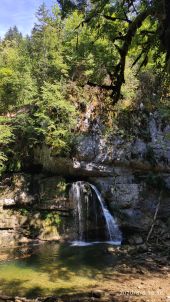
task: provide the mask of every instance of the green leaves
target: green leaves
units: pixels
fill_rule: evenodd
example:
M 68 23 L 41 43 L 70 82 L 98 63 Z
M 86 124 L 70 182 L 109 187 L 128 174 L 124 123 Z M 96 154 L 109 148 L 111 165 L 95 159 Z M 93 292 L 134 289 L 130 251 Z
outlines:
M 4 125 L 0 124 L 0 145 L 4 145 L 9 143 L 9 141 L 10 143 L 13 137 L 13 134 L 10 126 L 8 125 Z
M 147 103 L 153 107 L 155 91 L 159 100 L 170 89 L 163 75 L 168 79 L 164 72 L 164 68 L 166 60 L 165 49 L 169 40 L 164 42 L 164 48 L 160 42 L 160 32 L 162 28 L 162 40 L 166 40 L 169 32 L 165 32 L 163 20 L 159 14 L 153 13 L 152 5 L 158 13 L 163 5 L 158 6 L 157 1 L 149 2 L 144 0 L 127 1 L 103 1 L 92 0 L 91 1 L 59 1 L 60 6 L 56 4 L 50 13 L 43 4 L 36 14 L 37 20 L 30 37 L 22 37 L 16 27 L 9 29 L 5 37 L 0 43 L 0 144 L 1 148 L 0 159 L 0 165 L 2 167 L 9 157 L 8 163 L 14 160 L 17 164 L 17 169 L 22 168 L 22 164 L 31 156 L 36 145 L 47 144 L 51 149 L 54 156 L 69 156 L 74 139 L 76 123 L 81 130 L 81 123 L 86 112 L 88 102 L 93 105 L 92 119 L 97 117 L 100 110 L 104 113 L 102 118 L 112 121 L 111 102 L 115 103 L 120 100 L 117 104 L 117 108 L 130 110 L 128 109 L 135 104 L 138 90 L 138 103 L 141 99 L 147 109 Z M 12 117 L 9 123 L 5 120 L 7 115 Z M 77 123 L 78 111 L 80 115 L 79 122 Z M 167 107 L 164 114 L 170 112 Z
M 45 83 L 42 89 L 42 97 L 37 101 L 38 109 L 34 115 L 36 124 L 40 125 L 36 129 L 37 133 L 43 135 L 44 142 L 51 147 L 56 156 L 61 153 L 65 155 L 69 154 L 72 137 L 71 130 L 74 127 L 76 114 L 74 106 L 70 102 L 65 99 L 63 89 L 65 84 L 57 83 L 53 84 Z
M 36 93 L 35 81 L 32 77 L 31 72 L 31 68 L 30 61 L 26 53 L 23 52 L 22 45 L 18 45 L 15 40 L 13 41 L 6 41 L 1 45 L 0 50 L 0 112 L 7 112 L 13 109 L 17 106 L 25 104 L 31 102 L 34 97 Z
M 14 137 L 11 126 L 7 124 L 0 124 L 0 176 L 3 171 L 4 171 L 5 167 L 5 163 L 8 159 L 6 153 L 8 150 L 8 146 L 14 139 Z

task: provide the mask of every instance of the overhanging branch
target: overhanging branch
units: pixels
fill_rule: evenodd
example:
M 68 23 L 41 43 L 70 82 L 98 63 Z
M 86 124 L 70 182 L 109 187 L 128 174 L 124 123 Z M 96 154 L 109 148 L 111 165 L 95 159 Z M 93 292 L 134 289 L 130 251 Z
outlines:
M 115 17 L 110 16 L 106 15 L 103 15 L 104 18 L 110 21 L 114 21 L 118 20 L 130 23 L 132 23 L 132 21 L 127 18 Z
M 143 22 L 152 12 L 151 8 L 148 8 L 148 9 L 144 11 L 135 18 L 132 23 L 129 24 L 129 29 L 128 27 L 127 33 L 124 37 L 124 41 L 122 46 L 123 47 L 119 48 L 120 58 L 120 60 L 115 69 L 114 76 L 114 86 L 113 93 L 114 103 L 118 101 L 120 96 L 121 88 L 122 84 L 125 82 L 124 75 L 125 66 L 126 60 L 127 55 L 133 39 L 137 31 L 141 26 Z

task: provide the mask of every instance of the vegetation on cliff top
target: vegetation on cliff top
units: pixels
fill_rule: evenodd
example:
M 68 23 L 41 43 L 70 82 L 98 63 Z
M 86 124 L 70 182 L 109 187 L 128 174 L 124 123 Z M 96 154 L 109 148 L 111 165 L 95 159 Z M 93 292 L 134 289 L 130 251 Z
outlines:
M 72 147 L 78 119 L 82 120 L 87 104 L 99 105 L 100 110 L 96 111 L 96 115 L 102 112 L 103 119 L 107 119 L 108 125 L 112 126 L 118 111 L 123 110 L 123 114 L 132 109 L 138 110 L 141 100 L 149 110 L 158 105 L 163 115 L 168 118 L 169 106 L 168 102 L 169 88 L 169 78 L 168 74 L 170 50 L 169 44 L 170 22 L 170 6 L 167 0 L 155 1 L 144 0 L 138 1 L 132 0 L 94 1 L 64 1 L 60 1 L 49 12 L 43 3 L 37 12 L 37 21 L 30 36 L 23 37 L 16 27 L 9 29 L 5 36 L 0 42 L 0 116 L 0 172 L 6 169 L 15 171 L 21 169 L 23 161 L 27 159 L 36 145 L 45 143 L 50 146 L 54 155 L 68 156 Z

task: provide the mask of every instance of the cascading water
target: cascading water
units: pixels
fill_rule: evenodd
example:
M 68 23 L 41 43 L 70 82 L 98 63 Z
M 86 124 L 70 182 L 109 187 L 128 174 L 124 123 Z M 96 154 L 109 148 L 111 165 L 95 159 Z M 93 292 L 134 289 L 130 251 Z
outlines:
M 70 199 L 73 203 L 75 220 L 75 228 L 76 238 L 75 245 L 83 245 L 100 242 L 106 242 L 117 245 L 121 244 L 122 238 L 121 231 L 120 231 L 115 218 L 110 214 L 100 193 L 94 185 L 85 182 L 77 181 L 79 182 L 73 183 L 70 192 Z
M 73 183 L 72 191 L 73 195 L 73 199 L 75 203 L 75 212 L 74 210 L 76 226 L 78 226 L 78 238 L 81 242 L 83 239 L 84 221 L 82 205 L 81 201 L 82 189 L 81 185 L 79 183 L 75 183 L 74 185 Z
M 116 220 L 110 213 L 106 207 L 105 203 L 104 202 L 100 193 L 95 186 L 90 184 L 91 187 L 95 192 L 98 198 L 98 200 L 102 209 L 103 214 L 105 218 L 106 223 L 107 231 L 109 237 L 109 241 L 113 242 L 117 242 L 121 243 L 122 239 L 122 236 L 118 226 L 116 222 Z

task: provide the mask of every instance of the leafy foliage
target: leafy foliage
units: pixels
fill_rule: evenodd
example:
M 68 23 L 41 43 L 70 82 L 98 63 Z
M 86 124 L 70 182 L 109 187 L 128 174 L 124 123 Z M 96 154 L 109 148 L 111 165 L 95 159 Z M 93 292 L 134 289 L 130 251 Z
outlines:
M 49 12 L 43 3 L 36 14 L 37 20 L 30 36 L 23 37 L 16 26 L 9 29 L 5 36 L 0 42 L 0 144 L 1 148 L 0 159 L 1 170 L 5 169 L 5 163 L 9 170 L 21 169 L 24 163 L 30 159 L 35 146 L 45 144 L 49 146 L 55 156 L 69 156 L 72 149 L 76 130 L 85 131 L 81 123 L 91 105 L 92 111 L 92 120 L 95 121 L 99 117 L 107 128 L 106 133 L 115 129 L 123 136 L 125 131 L 121 128 L 122 118 L 128 129 L 132 129 L 135 122 L 141 122 L 139 107 L 141 102 L 148 111 L 158 108 L 164 118 L 168 119 L 169 113 L 169 75 L 165 69 L 165 65 L 169 66 L 170 49 L 169 45 L 170 7 L 167 0 L 156 1 L 136 0 L 108 1 L 98 0 L 86 1 L 73 1 L 60 1 Z M 127 122 L 131 113 L 138 111 L 136 121 Z
M 52 84 L 48 83 L 45 83 L 42 89 L 42 95 L 41 99 L 37 101 L 38 109 L 34 115 L 38 126 L 36 129 L 37 133 L 43 137 L 46 144 L 52 147 L 53 153 L 57 155 L 61 153 L 67 154 L 69 151 L 69 147 L 71 140 L 71 130 L 74 125 L 75 109 L 70 103 L 70 102 L 65 99 L 61 84 L 59 83 Z
M 11 127 L 8 125 L 4 123 L 2 124 L 0 124 L 0 173 L 2 173 L 5 168 L 5 163 L 8 159 L 6 155 L 6 153 L 8 146 L 13 140 L 14 138 Z
M 0 48 L 0 108 L 1 112 L 6 112 L 10 110 L 19 105 L 23 105 L 25 103 L 30 103 L 36 93 L 36 88 L 34 84 L 34 80 L 31 76 L 31 66 L 29 58 L 23 53 L 23 49 L 19 47 L 15 40 L 11 41 L 4 41 Z
M 166 57 L 162 66 L 165 66 L 166 62 L 169 69 L 170 55 L 170 4 L 169 0 L 163 0 L 159 1 L 155 0 L 151 1 L 143 0 L 130 0 L 98 1 L 94 0 L 88 1 L 59 1 L 60 4 L 65 14 L 71 10 L 77 9 L 79 11 L 84 15 L 83 20 L 79 26 L 88 25 L 93 32 L 94 28 L 101 38 L 106 37 L 115 50 L 115 59 L 112 55 L 112 71 L 108 73 L 110 77 L 111 81 L 110 85 L 106 85 L 102 84 L 102 87 L 112 91 L 113 99 L 113 103 L 115 103 L 119 100 L 121 92 L 121 87 L 125 80 L 125 74 L 124 76 L 126 60 L 131 49 L 135 50 L 134 64 L 139 63 L 139 69 L 146 66 L 152 57 L 155 63 L 162 52 Z M 96 82 L 92 85 L 101 85 L 96 78 Z

